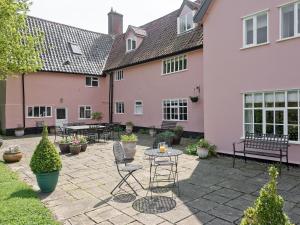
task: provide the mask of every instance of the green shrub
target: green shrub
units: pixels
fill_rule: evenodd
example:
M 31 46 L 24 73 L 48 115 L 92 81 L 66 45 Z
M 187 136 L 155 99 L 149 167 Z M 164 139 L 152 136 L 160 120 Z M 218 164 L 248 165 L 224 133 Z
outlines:
M 95 120 L 100 122 L 101 121 L 103 117 L 103 113 L 101 112 L 93 112 L 92 115 L 92 120 Z
M 44 126 L 43 131 L 42 138 L 40 142 L 37 146 L 35 150 L 31 159 L 30 165 L 31 169 L 34 173 L 47 173 L 60 170 L 62 166 L 61 158 L 60 157 L 58 153 L 54 144 L 49 140 L 48 135 L 48 131 L 46 126 Z
M 244 213 L 244 217 L 242 220 L 240 225 L 292 225 L 289 219 L 283 210 L 284 202 L 283 198 L 277 193 L 277 181 L 278 173 L 277 169 L 272 165 L 269 169 L 269 173 L 270 179 L 268 183 L 260 190 L 260 194 L 255 202 L 253 207 L 248 208 Z
M 209 153 L 208 157 L 213 157 L 217 156 L 217 152 L 216 151 L 217 147 L 215 145 L 211 145 L 208 141 L 204 139 L 200 139 L 197 143 L 191 144 L 186 147 L 186 150 L 187 154 L 192 155 L 197 155 L 197 149 L 198 147 L 206 149 L 210 152 Z
M 139 132 L 141 134 L 148 134 L 149 133 L 148 130 L 144 129 L 140 129 Z
M 173 130 L 175 134 L 175 135 L 179 136 L 183 136 L 182 135 L 184 131 L 183 127 L 178 125 L 179 126 L 176 126 L 174 130 Z
M 187 154 L 191 155 L 195 155 L 196 157 L 197 153 L 197 147 L 198 147 L 197 143 L 193 143 L 195 144 L 191 144 L 186 147 L 186 150 Z
M 137 136 L 133 134 L 129 135 L 121 135 L 121 141 L 124 142 L 137 142 L 138 140 Z
M 158 134 L 157 137 L 161 139 L 167 139 L 165 140 L 170 139 L 171 139 L 175 137 L 175 133 L 171 131 L 165 131 L 163 132 Z
M 134 126 L 133 122 L 129 121 L 130 122 L 125 122 L 127 123 L 124 125 L 129 126 L 133 127 Z

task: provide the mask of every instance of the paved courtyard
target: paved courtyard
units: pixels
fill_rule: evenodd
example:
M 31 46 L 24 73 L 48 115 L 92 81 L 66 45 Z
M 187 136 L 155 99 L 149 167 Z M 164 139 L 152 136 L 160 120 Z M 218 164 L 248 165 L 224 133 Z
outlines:
M 54 193 L 48 195 L 40 194 L 41 199 L 47 207 L 51 209 L 55 217 L 65 225 L 72 225 L 115 224 L 119 225 L 128 224 L 134 225 L 141 224 L 151 225 L 158 224 L 164 225 L 171 224 L 184 224 L 191 225 L 195 224 L 216 225 L 238 224 L 243 214 L 243 210 L 252 204 L 258 194 L 258 190 L 267 182 L 268 178 L 266 173 L 267 165 L 256 162 L 245 163 L 238 159 L 236 169 L 232 168 L 232 158 L 223 157 L 207 160 L 199 160 L 194 156 L 182 155 L 179 162 L 180 196 L 175 196 L 176 206 L 173 210 L 159 214 L 142 214 L 132 208 L 133 202 L 146 195 L 146 191 L 136 186 L 139 196 L 135 198 L 125 193 L 130 191 L 126 186 L 114 197 L 110 195 L 111 189 L 120 181 L 113 161 L 112 142 L 90 145 L 87 151 L 77 156 L 62 155 L 63 165 L 58 186 Z M 279 189 L 285 200 L 285 210 L 295 224 L 300 224 L 300 168 L 292 168 L 288 173 L 284 167 L 282 176 L 279 181 Z M 20 163 L 8 165 L 14 170 L 18 172 L 21 178 L 38 190 L 35 178 L 29 167 L 29 162 L 34 148 L 40 139 L 39 137 L 26 137 L 22 139 L 8 139 L 0 151 L 2 156 L 3 149 L 10 145 L 19 145 L 24 153 L 24 157 Z M 149 163 L 144 155 L 143 151 L 151 146 L 151 138 L 143 136 L 139 141 L 135 162 L 144 166 L 142 171 L 138 172 L 137 176 L 144 186 L 148 186 L 149 172 Z M 156 194 L 172 197 L 172 192 Z

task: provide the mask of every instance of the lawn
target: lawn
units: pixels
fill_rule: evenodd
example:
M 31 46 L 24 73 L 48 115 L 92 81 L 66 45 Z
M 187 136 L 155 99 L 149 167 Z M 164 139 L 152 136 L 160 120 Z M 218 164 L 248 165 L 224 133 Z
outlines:
M 4 163 L 0 162 L 0 224 L 11 225 L 46 225 L 60 224 L 55 221 L 51 213 L 42 203 L 38 198 L 37 193 L 32 190 L 28 185 L 23 182 L 19 180 L 18 176 L 7 168 Z

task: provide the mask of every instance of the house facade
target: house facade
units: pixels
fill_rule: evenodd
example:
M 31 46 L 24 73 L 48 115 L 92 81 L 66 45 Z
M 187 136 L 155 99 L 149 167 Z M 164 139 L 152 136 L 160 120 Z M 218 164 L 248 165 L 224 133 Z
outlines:
M 238 1 L 219 0 L 215 1 L 208 0 L 204 3 L 202 8 L 196 16 L 196 21 L 201 22 L 204 31 L 204 54 L 203 58 L 204 76 L 204 129 L 205 137 L 213 143 L 217 145 L 220 152 L 232 154 L 232 142 L 237 141 L 244 136 L 245 132 L 267 133 L 274 134 L 289 134 L 291 145 L 289 151 L 289 160 L 294 163 L 300 163 L 299 128 L 299 94 L 300 84 L 298 62 L 300 51 L 300 1 L 275 0 L 255 1 L 248 0 Z M 220 35 L 220 31 L 226 31 L 224 34 Z

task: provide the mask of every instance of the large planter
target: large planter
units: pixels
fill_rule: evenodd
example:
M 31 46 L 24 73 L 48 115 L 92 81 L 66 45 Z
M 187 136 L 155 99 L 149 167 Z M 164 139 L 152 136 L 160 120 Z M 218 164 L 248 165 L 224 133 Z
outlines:
M 122 142 L 123 147 L 125 155 L 125 159 L 134 159 L 134 157 L 136 153 L 136 142 Z
M 78 155 L 81 151 L 81 145 L 70 145 L 70 150 L 71 154 L 76 155 Z
M 59 175 L 59 171 L 53 171 L 55 172 L 45 173 L 35 174 L 37 179 L 38 184 L 42 193 L 49 193 L 54 191 L 56 187 L 58 180 Z
M 173 145 L 180 145 L 182 135 L 176 135 L 174 136 L 172 141 Z
M 60 143 L 59 146 L 61 153 L 61 154 L 65 154 L 70 153 L 70 144 L 62 143 Z
M 209 153 L 208 149 L 200 148 L 198 146 L 197 151 L 197 156 L 198 154 L 199 158 L 204 159 L 208 157 L 208 153 Z
M 24 129 L 16 129 L 15 131 L 15 135 L 16 137 L 20 137 L 24 136 Z
M 4 153 L 3 156 L 3 160 L 7 163 L 13 163 L 18 162 L 22 159 L 22 155 L 23 156 L 21 152 L 16 152 L 18 153 Z
M 88 145 L 86 144 L 81 144 L 81 152 L 85 152 L 87 148 Z

